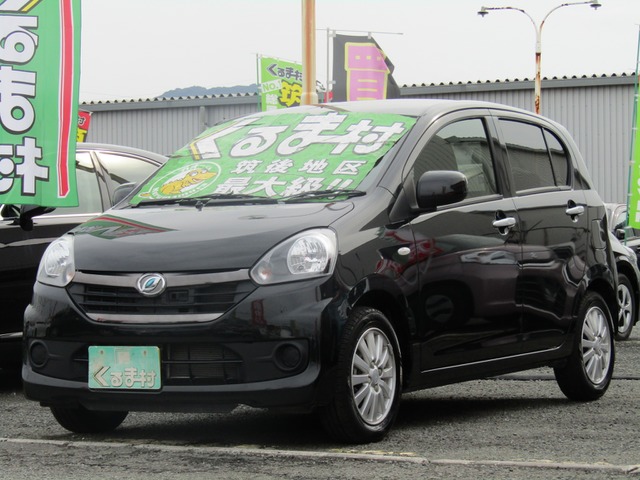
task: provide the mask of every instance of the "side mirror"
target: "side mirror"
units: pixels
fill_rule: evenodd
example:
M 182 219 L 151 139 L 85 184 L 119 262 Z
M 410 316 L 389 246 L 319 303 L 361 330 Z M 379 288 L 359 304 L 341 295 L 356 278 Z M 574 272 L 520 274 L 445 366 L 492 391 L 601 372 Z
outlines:
M 135 188 L 137 184 L 135 183 L 125 183 L 118 186 L 114 191 L 112 198 L 112 207 L 119 203 L 132 192 Z
M 421 209 L 433 209 L 439 206 L 455 203 L 465 199 L 468 191 L 468 181 L 465 175 L 457 171 L 442 171 L 429 171 L 424 173 L 418 181 L 416 189 L 416 194 L 418 205 Z
M 616 228 L 614 233 L 616 238 L 621 241 L 625 240 L 626 236 L 626 234 L 624 228 Z
M 40 215 L 54 211 L 56 207 L 49 207 L 34 205 L 21 205 L 19 209 L 19 224 L 22 229 L 26 231 L 31 231 L 33 228 L 33 218 Z

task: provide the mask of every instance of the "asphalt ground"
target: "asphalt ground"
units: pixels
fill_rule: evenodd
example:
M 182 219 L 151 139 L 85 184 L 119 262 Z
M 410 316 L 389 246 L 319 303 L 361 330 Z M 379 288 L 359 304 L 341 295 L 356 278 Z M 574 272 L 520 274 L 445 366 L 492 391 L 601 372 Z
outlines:
M 597 402 L 572 403 L 562 395 L 549 369 L 540 369 L 501 377 L 436 388 L 404 396 L 396 425 L 387 438 L 375 444 L 353 446 L 334 443 L 326 436 L 313 416 L 277 413 L 241 407 L 228 414 L 170 414 L 132 413 L 118 430 L 109 435 L 74 435 L 59 427 L 47 409 L 24 399 L 19 382 L 14 375 L 0 374 L 0 478 L 9 480 L 58 479 L 145 479 L 194 478 L 263 479 L 288 478 L 313 479 L 394 479 L 402 477 L 468 479 L 597 479 L 640 478 L 640 448 L 637 443 L 640 426 L 640 334 L 635 330 L 628 341 L 617 343 L 617 359 L 614 378 L 607 394 Z

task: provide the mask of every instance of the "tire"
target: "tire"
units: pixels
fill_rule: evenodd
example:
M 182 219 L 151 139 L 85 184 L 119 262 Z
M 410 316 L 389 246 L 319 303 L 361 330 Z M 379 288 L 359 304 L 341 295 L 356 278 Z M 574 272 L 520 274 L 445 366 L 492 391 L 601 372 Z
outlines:
M 354 310 L 346 324 L 339 345 L 339 350 L 334 387 L 334 394 L 330 404 L 320 410 L 321 418 L 326 431 L 337 440 L 352 443 L 365 443 L 379 441 L 390 431 L 398 412 L 402 385 L 401 358 L 398 340 L 393 328 L 387 318 L 378 309 L 359 307 Z
M 129 412 L 111 411 L 92 411 L 80 406 L 76 408 L 58 407 L 51 407 L 51 412 L 59 424 L 66 429 L 75 433 L 103 433 L 112 431 L 122 424 Z
M 615 335 L 615 340 L 627 340 L 631 334 L 635 321 L 636 302 L 633 293 L 633 288 L 632 284 L 626 275 L 620 273 L 618 276 L 618 288 L 617 292 L 618 306 L 618 318 L 617 331 Z
M 569 399 L 577 401 L 590 401 L 598 399 L 606 392 L 612 377 L 615 360 L 615 353 L 613 337 L 612 318 L 606 304 L 600 295 L 594 292 L 587 292 L 580 306 L 574 342 L 573 350 L 565 365 L 554 369 L 555 376 L 560 389 Z

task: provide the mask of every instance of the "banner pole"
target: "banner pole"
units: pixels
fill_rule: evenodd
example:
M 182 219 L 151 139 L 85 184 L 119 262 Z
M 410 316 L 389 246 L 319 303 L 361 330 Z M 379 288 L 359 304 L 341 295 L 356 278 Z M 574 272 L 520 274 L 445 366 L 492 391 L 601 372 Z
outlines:
M 330 45 L 331 31 L 327 26 L 326 32 L 327 36 L 326 43 L 327 48 L 326 57 L 326 86 L 324 100 L 325 103 L 329 103 L 331 101 L 330 92 L 331 81 L 330 70 Z
M 316 33 L 315 22 L 315 0 L 302 0 L 302 43 L 303 59 L 302 61 L 303 69 L 301 105 L 318 104 L 318 99 L 316 88 L 316 66 L 315 37 Z

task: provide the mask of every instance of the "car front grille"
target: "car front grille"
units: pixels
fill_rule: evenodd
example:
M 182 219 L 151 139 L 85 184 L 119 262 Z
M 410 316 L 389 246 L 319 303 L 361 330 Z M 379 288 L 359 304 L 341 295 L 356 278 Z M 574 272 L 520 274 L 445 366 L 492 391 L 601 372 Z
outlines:
M 237 384 L 245 382 L 244 373 L 245 362 L 239 354 L 226 346 L 215 343 L 168 343 L 156 345 L 162 350 L 163 385 L 218 385 Z M 74 353 L 71 357 L 73 368 L 55 366 L 56 362 L 50 362 L 38 370 L 42 373 L 56 377 L 79 381 L 86 380 L 88 372 L 88 347 L 85 345 Z
M 219 345 L 201 344 L 186 345 L 182 344 L 170 345 L 166 346 L 163 362 L 165 370 L 165 383 L 171 385 L 195 385 L 199 384 L 220 385 L 242 383 L 242 370 L 243 362 L 239 355 L 232 351 Z
M 244 298 L 256 288 L 245 270 L 230 273 L 206 274 L 165 274 L 167 287 L 162 294 L 155 296 L 144 296 L 134 286 L 140 274 L 110 275 L 77 273 L 73 283 L 68 287 L 68 291 L 76 304 L 93 320 L 105 323 L 180 323 L 209 321 L 217 318 Z

